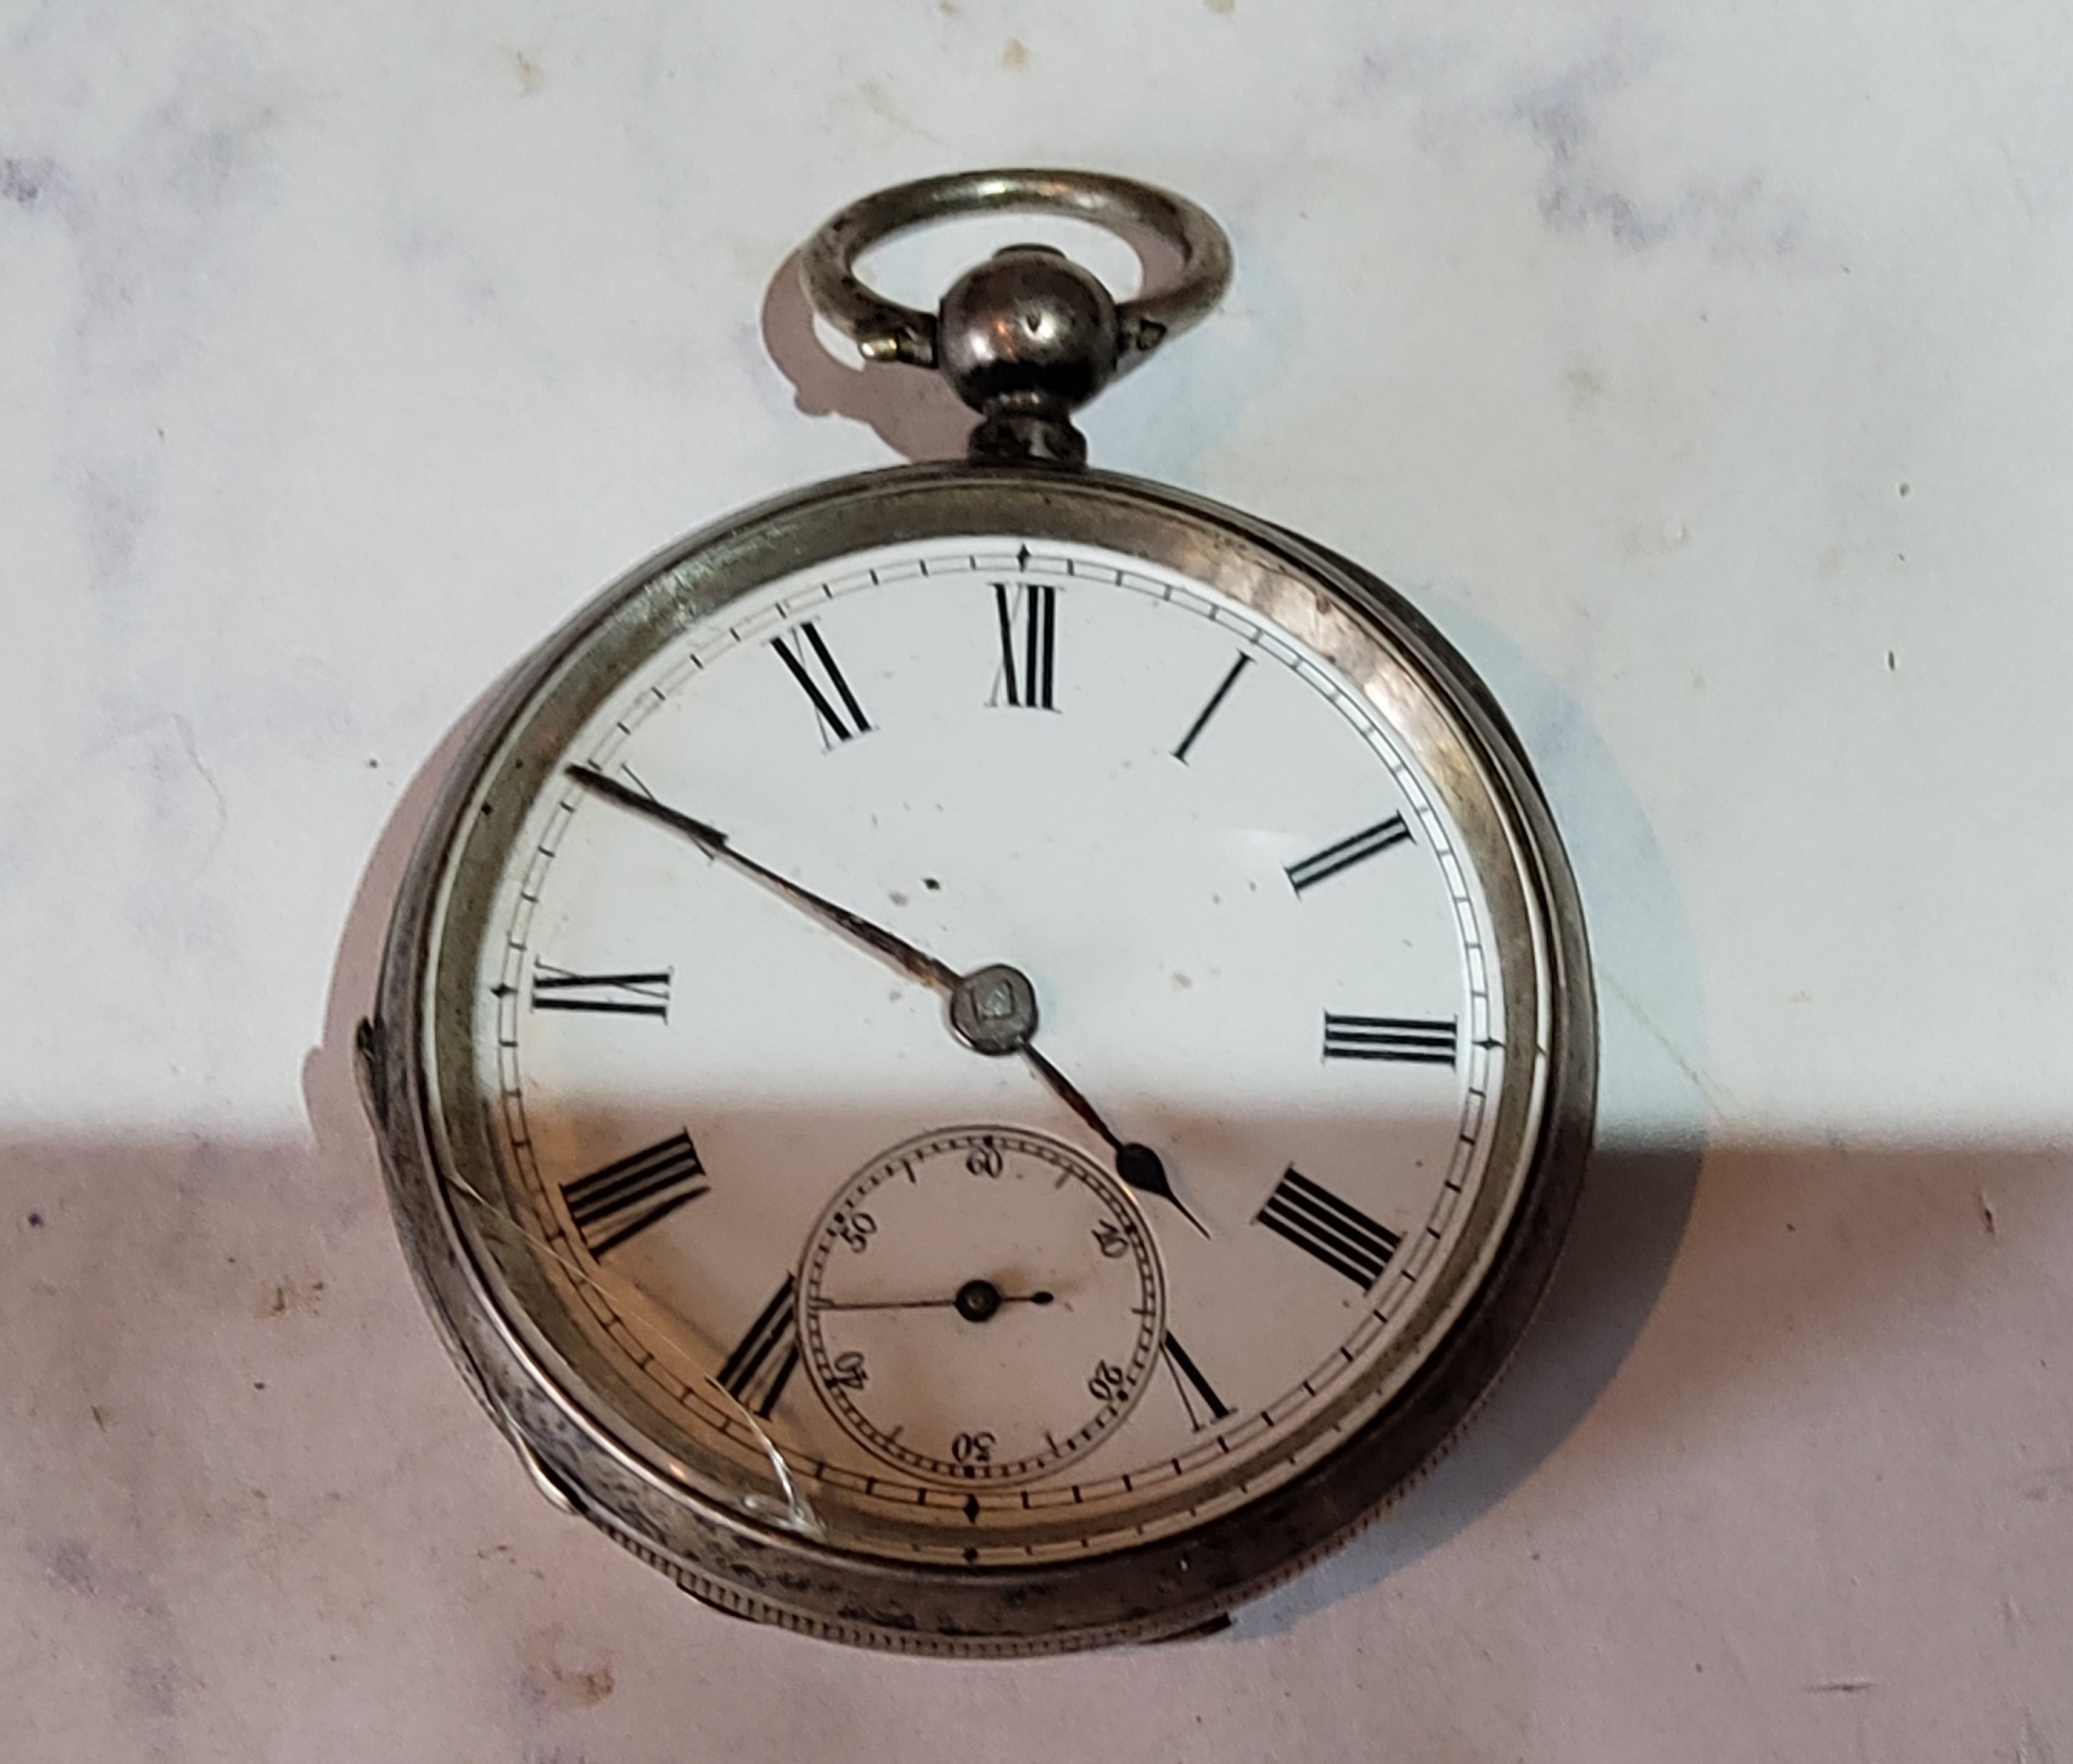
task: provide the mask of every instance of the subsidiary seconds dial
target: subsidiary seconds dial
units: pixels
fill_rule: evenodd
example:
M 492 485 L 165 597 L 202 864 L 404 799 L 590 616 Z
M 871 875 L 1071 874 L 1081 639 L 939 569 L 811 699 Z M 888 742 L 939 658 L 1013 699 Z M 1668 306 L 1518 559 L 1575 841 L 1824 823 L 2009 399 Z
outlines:
M 1155 1255 L 1134 1205 L 1114 1179 L 1063 1142 L 1007 1128 L 964 1128 L 921 1136 L 876 1160 L 838 1193 L 808 1242 L 800 1285 L 800 1330 L 814 1385 L 851 1435 L 882 1460 L 935 1480 L 1001 1485 L 1042 1476 L 1094 1446 L 1125 1417 L 1156 1362 L 1163 1334 L 1163 1285 Z

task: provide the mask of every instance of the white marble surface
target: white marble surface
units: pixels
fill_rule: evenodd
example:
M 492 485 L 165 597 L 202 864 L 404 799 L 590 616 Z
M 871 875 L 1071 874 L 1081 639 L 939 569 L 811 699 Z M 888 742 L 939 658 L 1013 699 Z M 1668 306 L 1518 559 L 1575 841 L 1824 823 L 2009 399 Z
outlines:
M 13 3 L 0 5 L 0 907 L 11 997 L 0 1051 L 0 1758 L 41 1760 L 1190 1758 L 2073 1760 L 2073 34 L 2060 7 L 1621 3 L 767 0 L 756 7 Z M 1594 920 L 1606 1013 L 1605 1154 L 1556 1301 L 1485 1424 L 1393 1521 L 1211 1643 L 1027 1666 L 932 1665 L 868 1658 L 711 1619 L 532 1494 L 442 1359 L 394 1249 L 345 1050 L 434 758 L 483 688 L 581 596 L 662 540 L 769 489 L 955 442 L 939 403 L 844 420 L 862 396 L 771 278 L 826 211 L 897 177 L 980 163 L 1084 163 L 1172 183 L 1232 227 L 1240 278 L 1224 313 L 1093 414 L 1096 456 L 1305 527 L 1413 592 L 1512 704 L 1566 826 Z M 929 253 L 886 265 L 920 293 Z

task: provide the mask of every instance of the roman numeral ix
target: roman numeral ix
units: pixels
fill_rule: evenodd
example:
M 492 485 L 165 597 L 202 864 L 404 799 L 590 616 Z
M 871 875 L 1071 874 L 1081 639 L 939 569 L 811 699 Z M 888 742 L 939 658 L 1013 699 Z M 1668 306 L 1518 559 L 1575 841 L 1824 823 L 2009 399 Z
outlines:
M 593 1257 L 599 1257 L 710 1190 L 702 1165 L 687 1132 L 680 1133 L 562 1187 L 563 1199 L 584 1245 Z
M 789 1275 L 716 1374 L 716 1381 L 736 1401 L 762 1419 L 769 1417 L 799 1358 L 794 1302 L 796 1281 Z
M 772 646 L 790 674 L 810 700 L 817 717 L 825 746 L 831 747 L 869 731 L 872 727 L 814 623 L 809 620 L 797 629 L 797 650 L 781 635 L 772 639 Z M 817 681 L 813 670 L 816 663 L 822 678 Z
M 1411 835 L 1401 814 L 1396 814 L 1381 822 L 1352 835 L 1285 869 L 1297 894 L 1373 856 L 1410 840 Z
M 1458 1030 L 1455 1020 L 1414 1019 L 1336 1014 L 1327 1011 L 1323 1021 L 1323 1057 L 1452 1066 L 1456 1062 Z
M 1256 1216 L 1256 1221 L 1366 1290 L 1376 1283 L 1402 1242 L 1400 1236 L 1289 1167 Z
M 993 583 L 1000 644 L 1001 671 L 994 704 L 1050 711 L 1055 708 L 1053 699 L 1056 588 L 1048 584 L 1028 583 L 1011 591 L 1007 583 Z
M 536 960 L 531 999 L 532 1009 L 613 1013 L 667 1019 L 672 975 L 671 970 L 580 974 Z

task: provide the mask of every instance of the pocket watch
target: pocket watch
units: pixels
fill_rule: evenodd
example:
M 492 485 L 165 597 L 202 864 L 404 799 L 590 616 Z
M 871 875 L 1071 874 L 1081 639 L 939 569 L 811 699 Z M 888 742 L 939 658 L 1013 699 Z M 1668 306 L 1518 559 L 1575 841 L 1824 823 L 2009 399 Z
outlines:
M 1548 1280 L 1578 1193 L 1595 1106 L 1595 1023 L 1585 929 L 1563 849 L 1515 736 L 1465 661 L 1396 592 L 1328 549 L 1198 496 L 1088 468 L 1074 410 L 1204 315 L 1230 279 L 1228 240 L 1194 203 L 1119 177 L 1021 169 L 934 178 L 873 194 L 829 220 L 801 255 L 808 297 L 871 361 L 940 372 L 978 414 L 967 463 L 906 465 L 821 483 L 725 518 L 642 562 L 580 611 L 519 668 L 445 779 L 400 892 L 358 1062 L 403 1246 L 445 1345 L 544 1493 L 718 1609 L 829 1639 L 915 1652 L 998 1657 L 1197 1632 L 1352 1537 L 1449 1446 L 1503 1368 Z M 862 249 L 905 227 L 988 210 L 1061 211 L 1164 246 L 1173 269 L 1127 301 L 1056 250 L 1016 246 L 965 273 L 932 316 L 880 298 L 853 271 Z

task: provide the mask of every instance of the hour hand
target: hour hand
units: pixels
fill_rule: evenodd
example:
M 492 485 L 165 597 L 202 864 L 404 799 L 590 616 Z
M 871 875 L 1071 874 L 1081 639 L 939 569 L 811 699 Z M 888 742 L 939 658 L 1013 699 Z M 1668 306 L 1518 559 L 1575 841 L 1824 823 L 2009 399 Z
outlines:
M 960 978 L 950 967 L 892 933 L 803 887 L 736 849 L 726 833 L 585 764 L 567 766 L 568 774 L 595 794 L 688 837 L 711 857 L 746 873 L 813 917 L 847 936 L 911 979 L 948 997 L 954 993 Z
M 1153 1148 L 1140 1143 L 1123 1141 L 1075 1084 L 1032 1043 L 1024 1043 L 1019 1051 L 1050 1089 L 1111 1149 L 1118 1178 L 1133 1189 L 1164 1199 L 1177 1208 L 1204 1237 L 1211 1233 L 1173 1189 L 1162 1159 Z

